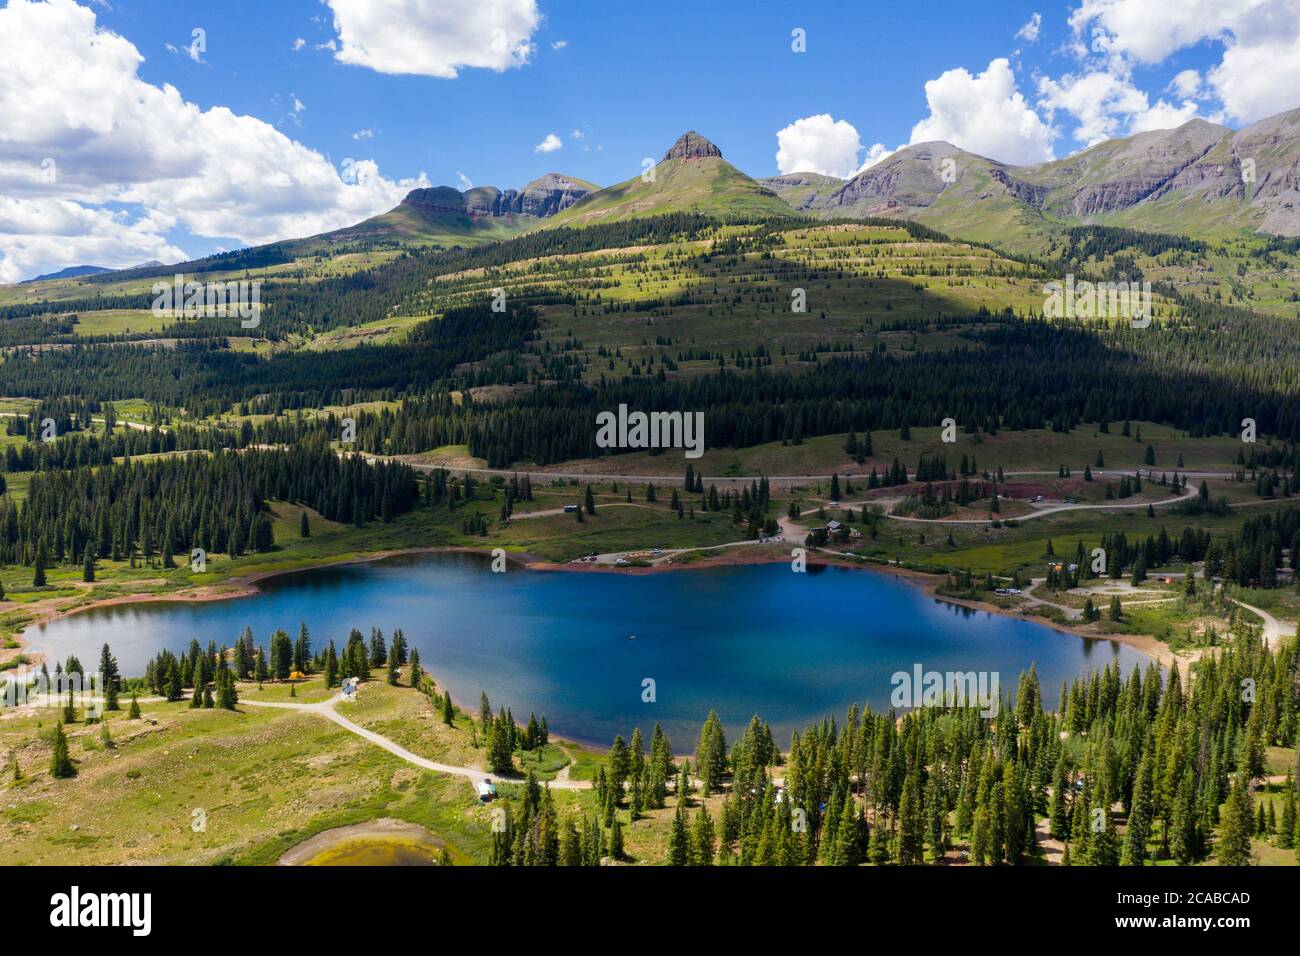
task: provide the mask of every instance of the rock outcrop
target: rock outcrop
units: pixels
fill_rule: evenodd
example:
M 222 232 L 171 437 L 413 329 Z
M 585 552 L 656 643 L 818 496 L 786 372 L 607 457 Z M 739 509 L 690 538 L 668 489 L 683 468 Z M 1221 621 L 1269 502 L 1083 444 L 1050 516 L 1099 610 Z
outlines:
M 514 216 L 549 217 L 567 208 L 597 188 L 592 184 L 556 173 L 549 173 L 529 183 L 520 190 L 501 190 L 495 187 L 474 187 L 464 194 L 465 209 L 472 215 L 494 217 Z
M 688 131 L 681 136 L 665 154 L 662 161 L 676 160 L 680 159 L 687 160 L 709 158 L 722 158 L 722 153 L 712 142 L 694 131 Z

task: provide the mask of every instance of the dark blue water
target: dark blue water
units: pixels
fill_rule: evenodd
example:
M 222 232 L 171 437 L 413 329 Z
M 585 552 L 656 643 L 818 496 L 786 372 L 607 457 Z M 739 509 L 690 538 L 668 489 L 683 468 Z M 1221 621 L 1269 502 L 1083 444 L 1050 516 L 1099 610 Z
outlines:
M 262 644 L 278 626 L 294 635 L 305 619 L 317 648 L 331 638 L 341 647 L 350 628 L 403 629 L 426 667 L 464 705 L 476 712 L 480 689 L 519 718 L 545 713 L 555 733 L 601 745 L 639 725 L 645 734 L 658 720 L 683 752 L 690 747 L 709 708 L 717 709 L 729 729 L 740 728 L 756 712 L 772 723 L 779 744 L 787 744 L 790 732 L 830 714 L 840 719 L 851 702 L 888 708 L 894 673 L 921 664 L 927 671 L 998 671 L 1003 692 L 1014 693 L 1020 672 L 1036 662 L 1046 704 L 1054 705 L 1060 682 L 1118 659 L 1126 673 L 1149 659 L 1131 648 L 1108 641 L 1086 641 L 1037 624 L 950 606 L 885 573 L 830 568 L 795 575 L 784 563 L 639 575 L 529 571 L 516 567 L 498 575 L 477 555 L 438 554 L 308 571 L 269 579 L 257 596 L 217 602 L 135 604 L 88 611 L 28 631 L 33 647 L 61 659 L 71 652 L 90 662 L 107 640 L 127 675 L 141 674 L 149 657 L 164 646 L 180 652 L 193 640 L 231 644 L 247 625 Z M 642 702 L 642 679 L 655 680 L 656 702 Z

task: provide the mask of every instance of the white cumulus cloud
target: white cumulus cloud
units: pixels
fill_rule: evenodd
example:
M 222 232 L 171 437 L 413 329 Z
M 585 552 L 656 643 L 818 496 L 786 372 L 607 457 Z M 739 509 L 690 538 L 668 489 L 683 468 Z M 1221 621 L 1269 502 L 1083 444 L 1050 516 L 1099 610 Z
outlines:
M 1160 64 L 1177 51 L 1207 42 L 1222 46 L 1221 60 L 1205 72 L 1205 79 L 1227 114 L 1246 123 L 1296 106 L 1296 91 L 1300 89 L 1300 0 L 1083 0 L 1070 16 L 1070 23 L 1082 48 L 1107 59 L 1109 71 L 1126 77 L 1132 66 Z
M 1117 76 L 1105 70 L 1097 70 L 1084 74 L 1068 74 L 1057 80 L 1045 77 L 1039 81 L 1040 104 L 1052 118 L 1060 110 L 1070 114 L 1077 123 L 1073 136 L 1088 147 L 1113 137 L 1151 130 L 1176 127 L 1198 115 L 1198 105 L 1193 99 L 1185 99 L 1181 104 L 1173 104 L 1161 99 L 1152 105 L 1147 94 L 1138 88 L 1126 77 Z
M 942 140 L 979 155 L 1014 164 L 1035 163 L 1053 158 L 1054 129 L 1032 108 L 1018 88 L 1009 62 L 1005 57 L 991 60 L 985 71 L 974 75 L 964 68 L 951 69 L 924 85 L 930 115 L 912 128 L 910 143 Z
M 369 68 L 381 73 L 422 75 L 443 78 L 455 78 L 461 68 L 487 68 L 500 71 L 526 64 L 534 50 L 532 38 L 542 19 L 534 0 L 326 0 L 333 13 L 339 45 L 334 57 L 340 62 Z
M 1201 90 L 1201 77 L 1196 69 L 1185 69 L 1176 74 L 1168 88 L 1184 99 L 1190 99 L 1196 96 Z
M 113 268 L 125 268 L 153 260 L 176 261 L 186 258 L 185 253 L 161 234 L 166 224 L 141 216 L 133 218 L 103 209 L 90 208 L 75 202 L 51 198 L 22 198 L 0 195 L 0 283 L 11 283 L 73 265 L 95 265 Z
M 777 132 L 778 150 L 776 154 L 776 164 L 781 173 L 812 172 L 843 178 L 851 177 L 859 167 L 859 157 L 863 149 L 858 132 L 853 125 L 844 120 L 835 120 L 829 113 L 800 118 Z
M 563 145 L 563 141 L 554 133 L 549 133 L 540 143 L 535 146 L 534 151 L 543 154 L 550 153 L 562 149 Z
M 69 0 L 11 0 L 0 12 L 0 183 L 0 196 L 9 197 L 0 244 L 0 281 L 10 281 L 71 264 L 130 265 L 149 258 L 174 260 L 184 255 L 165 235 L 177 227 L 199 236 L 234 239 L 250 244 L 313 234 L 356 222 L 394 206 L 411 187 L 428 184 L 424 176 L 398 182 L 380 175 L 373 161 L 358 161 L 347 181 L 323 155 L 293 140 L 265 121 L 218 106 L 206 110 L 184 99 L 176 87 L 148 84 L 137 75 L 143 57 L 130 41 L 97 25 L 94 11 Z

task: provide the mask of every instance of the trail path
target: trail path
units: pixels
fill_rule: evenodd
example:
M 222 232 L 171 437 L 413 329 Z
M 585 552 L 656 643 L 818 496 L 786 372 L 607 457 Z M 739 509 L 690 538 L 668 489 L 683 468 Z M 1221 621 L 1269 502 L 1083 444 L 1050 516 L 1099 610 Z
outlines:
M 344 695 L 340 693 L 326 701 L 314 703 L 300 703 L 257 701 L 242 697 L 239 704 L 244 705 L 293 710 L 322 717 L 331 721 L 405 761 L 421 768 L 468 778 L 476 787 L 479 783 L 489 780 L 509 782 L 521 782 L 516 778 L 505 778 L 487 772 L 479 768 L 451 765 L 432 761 L 413 753 L 387 738 L 354 723 L 336 710 L 334 706 L 344 700 Z M 546 784 L 555 789 L 586 789 L 590 786 L 585 782 L 568 780 L 567 774 Z
M 1266 642 L 1270 648 L 1276 649 L 1282 638 L 1296 635 L 1297 627 L 1295 623 L 1284 623 L 1267 611 L 1250 605 L 1233 598 L 1234 603 L 1260 617 L 1263 622 L 1263 632 Z

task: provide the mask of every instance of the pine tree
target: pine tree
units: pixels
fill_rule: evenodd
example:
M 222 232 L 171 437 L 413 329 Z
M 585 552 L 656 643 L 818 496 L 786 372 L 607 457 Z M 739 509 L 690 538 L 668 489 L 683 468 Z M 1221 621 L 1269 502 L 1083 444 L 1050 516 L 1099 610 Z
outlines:
M 423 672 L 420 663 L 418 649 L 412 647 L 410 655 L 410 685 L 414 688 L 418 689 L 422 686 L 423 678 Z
M 102 683 L 105 701 L 105 709 L 109 711 L 120 711 L 119 696 L 119 688 L 120 674 L 116 659 L 111 653 L 109 646 L 106 642 L 102 647 L 99 669 Z
M 1254 828 L 1252 801 L 1248 781 L 1244 775 L 1238 774 L 1232 780 L 1215 846 L 1215 855 L 1220 865 L 1231 866 L 1248 865 L 1251 861 L 1251 838 Z
M 513 727 L 503 707 L 498 717 L 494 719 L 488 730 L 487 745 L 489 768 L 494 774 L 510 774 L 514 772 L 512 736 Z
M 62 721 L 57 721 L 56 726 L 50 769 L 51 775 L 56 778 L 69 778 L 75 776 L 77 772 L 70 757 L 67 738 L 63 730 Z
M 128 719 L 141 719 L 141 711 L 136 694 L 133 693 L 131 697 L 131 701 L 128 713 Z
M 609 856 L 613 859 L 618 860 L 622 859 L 624 855 L 624 845 L 621 820 L 615 819 L 610 828 Z
M 238 699 L 234 676 L 230 669 L 223 663 L 219 666 L 218 677 L 218 707 L 229 710 L 235 711 Z M 291 691 L 294 689 L 291 684 Z
M 1190 773 L 1184 773 L 1175 797 L 1169 829 L 1170 851 L 1175 861 L 1180 865 L 1191 865 L 1201 853 L 1197 814 L 1195 803 L 1195 790 Z
M 1288 774 L 1284 788 L 1283 807 L 1278 834 L 1278 845 L 1285 849 L 1294 847 L 1297 825 L 1297 805 L 1295 788 L 1292 776 Z
M 454 726 L 454 707 L 449 690 L 444 689 L 444 694 L 442 700 L 442 716 L 444 723 L 448 726 Z
M 1049 804 L 1049 834 L 1059 840 L 1069 840 L 1069 817 L 1067 812 L 1065 796 L 1070 785 L 1063 754 L 1057 761 L 1052 792 Z
M 44 540 L 38 546 L 35 561 L 33 579 L 33 586 L 38 588 L 46 586 L 46 565 L 47 561 Z
M 1142 866 L 1148 858 L 1147 843 L 1150 836 L 1152 821 L 1153 781 L 1149 758 L 1144 758 L 1139 765 L 1136 779 L 1133 786 L 1132 801 L 1124 843 L 1121 863 L 1128 866 Z
M 918 769 L 911 774 L 903 789 L 899 811 L 899 824 L 897 860 L 901 865 L 914 865 L 924 862 L 924 833 L 925 823 L 921 795 Z
M 690 864 L 696 866 L 713 866 L 716 850 L 716 838 L 713 822 L 706 805 L 701 805 L 695 819 L 690 836 Z
M 679 803 L 672 822 L 669 839 L 668 850 L 668 861 L 671 866 L 685 866 L 689 864 L 689 850 L 687 832 L 685 821 L 685 811 L 683 806 Z
M 300 526 L 299 530 L 301 539 L 306 539 L 310 537 L 310 526 L 306 510 L 304 509 L 301 514 L 300 521 Z
M 1092 817 L 1099 822 L 1100 826 L 1090 833 L 1088 840 L 1088 862 L 1095 866 L 1113 866 L 1119 863 L 1120 853 L 1113 815 L 1105 801 L 1099 799 L 1092 804 Z
M 170 701 L 178 701 L 182 699 L 183 695 L 183 681 L 179 663 L 173 659 L 170 667 L 167 691 L 167 699 Z
M 327 688 L 331 688 L 338 685 L 339 681 L 338 668 L 338 660 L 336 651 L 333 640 L 330 639 L 326 653 L 324 673 Z M 259 683 L 261 679 L 259 676 Z
M 726 761 L 726 751 L 725 734 L 717 711 L 711 710 L 701 732 L 696 753 L 697 772 L 701 781 L 701 797 L 707 797 L 721 788 Z

